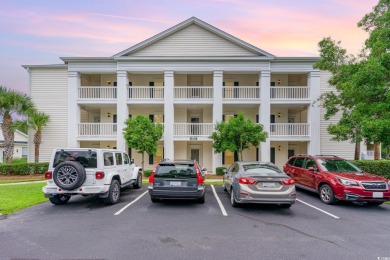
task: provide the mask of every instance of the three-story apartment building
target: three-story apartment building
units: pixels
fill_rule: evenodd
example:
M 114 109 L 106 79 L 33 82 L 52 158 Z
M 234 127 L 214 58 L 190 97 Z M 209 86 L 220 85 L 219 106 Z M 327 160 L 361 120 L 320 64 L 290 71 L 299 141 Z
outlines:
M 230 164 L 237 158 L 233 152 L 214 153 L 209 137 L 218 121 L 227 120 L 241 112 L 254 121 L 262 124 L 270 136 L 258 147 L 252 147 L 244 151 L 245 160 L 273 161 L 281 167 L 292 154 L 335 154 L 348 158 L 353 157 L 353 145 L 347 142 L 332 142 L 326 130 L 328 124 L 335 121 L 324 121 L 322 108 L 312 103 L 324 92 L 329 90 L 328 81 L 330 74 L 313 68 L 313 64 L 320 58 L 298 57 L 277 57 L 193 17 L 134 46 L 110 57 L 62 57 L 63 65 L 29 65 L 23 66 L 29 71 L 31 96 L 40 110 L 50 114 L 50 125 L 44 129 L 40 160 L 48 161 L 52 149 L 56 147 L 93 147 L 127 149 L 122 130 L 126 119 L 140 114 L 148 116 L 153 122 L 164 124 L 164 134 L 155 156 L 146 156 L 147 169 L 162 158 L 195 159 L 204 167 L 214 172 L 216 167 Z M 140 163 L 141 155 L 129 149 L 132 157 Z M 30 146 L 30 161 L 34 153 Z

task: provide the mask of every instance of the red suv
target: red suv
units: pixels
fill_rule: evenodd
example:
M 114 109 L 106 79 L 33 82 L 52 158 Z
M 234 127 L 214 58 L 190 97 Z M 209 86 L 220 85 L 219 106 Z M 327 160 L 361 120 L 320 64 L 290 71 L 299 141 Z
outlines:
M 340 200 L 351 201 L 361 203 L 367 203 L 373 205 L 380 205 L 384 202 L 390 200 L 390 193 L 389 189 L 390 181 L 382 177 L 364 172 L 356 166 L 339 157 L 331 155 L 318 155 L 314 156 L 306 155 L 297 155 L 291 157 L 283 168 L 286 173 L 295 180 L 297 187 L 319 193 L 321 201 L 327 204 L 334 204 Z

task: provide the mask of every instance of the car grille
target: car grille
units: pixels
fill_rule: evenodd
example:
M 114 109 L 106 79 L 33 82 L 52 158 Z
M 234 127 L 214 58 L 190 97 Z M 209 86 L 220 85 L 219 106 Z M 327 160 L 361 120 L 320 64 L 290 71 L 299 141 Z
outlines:
M 386 182 L 363 182 L 361 183 L 363 187 L 367 190 L 387 190 L 387 187 Z

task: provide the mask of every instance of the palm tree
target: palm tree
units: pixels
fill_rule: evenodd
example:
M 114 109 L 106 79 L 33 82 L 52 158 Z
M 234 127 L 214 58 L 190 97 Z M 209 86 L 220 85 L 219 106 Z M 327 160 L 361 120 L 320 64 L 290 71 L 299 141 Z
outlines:
M 48 124 L 49 122 L 49 115 L 46 114 L 42 112 L 33 111 L 28 115 L 28 119 L 23 123 L 27 124 L 27 127 L 34 130 L 35 131 L 34 136 L 34 160 L 36 163 L 39 162 L 39 153 L 40 145 L 42 141 L 42 128 Z
M 4 143 L 6 160 L 7 164 L 12 162 L 14 146 L 14 128 L 12 114 L 25 115 L 36 109 L 30 97 L 27 95 L 18 91 L 10 90 L 0 85 L 0 117 L 2 117 L 1 127 L 4 138 Z

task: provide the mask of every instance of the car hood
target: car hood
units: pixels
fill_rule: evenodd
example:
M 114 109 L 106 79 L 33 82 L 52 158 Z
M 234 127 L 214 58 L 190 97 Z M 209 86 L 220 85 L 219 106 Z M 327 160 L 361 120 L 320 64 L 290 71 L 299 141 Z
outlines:
M 386 179 L 380 176 L 364 172 L 328 172 L 338 177 L 349 179 L 357 181 L 387 181 Z

